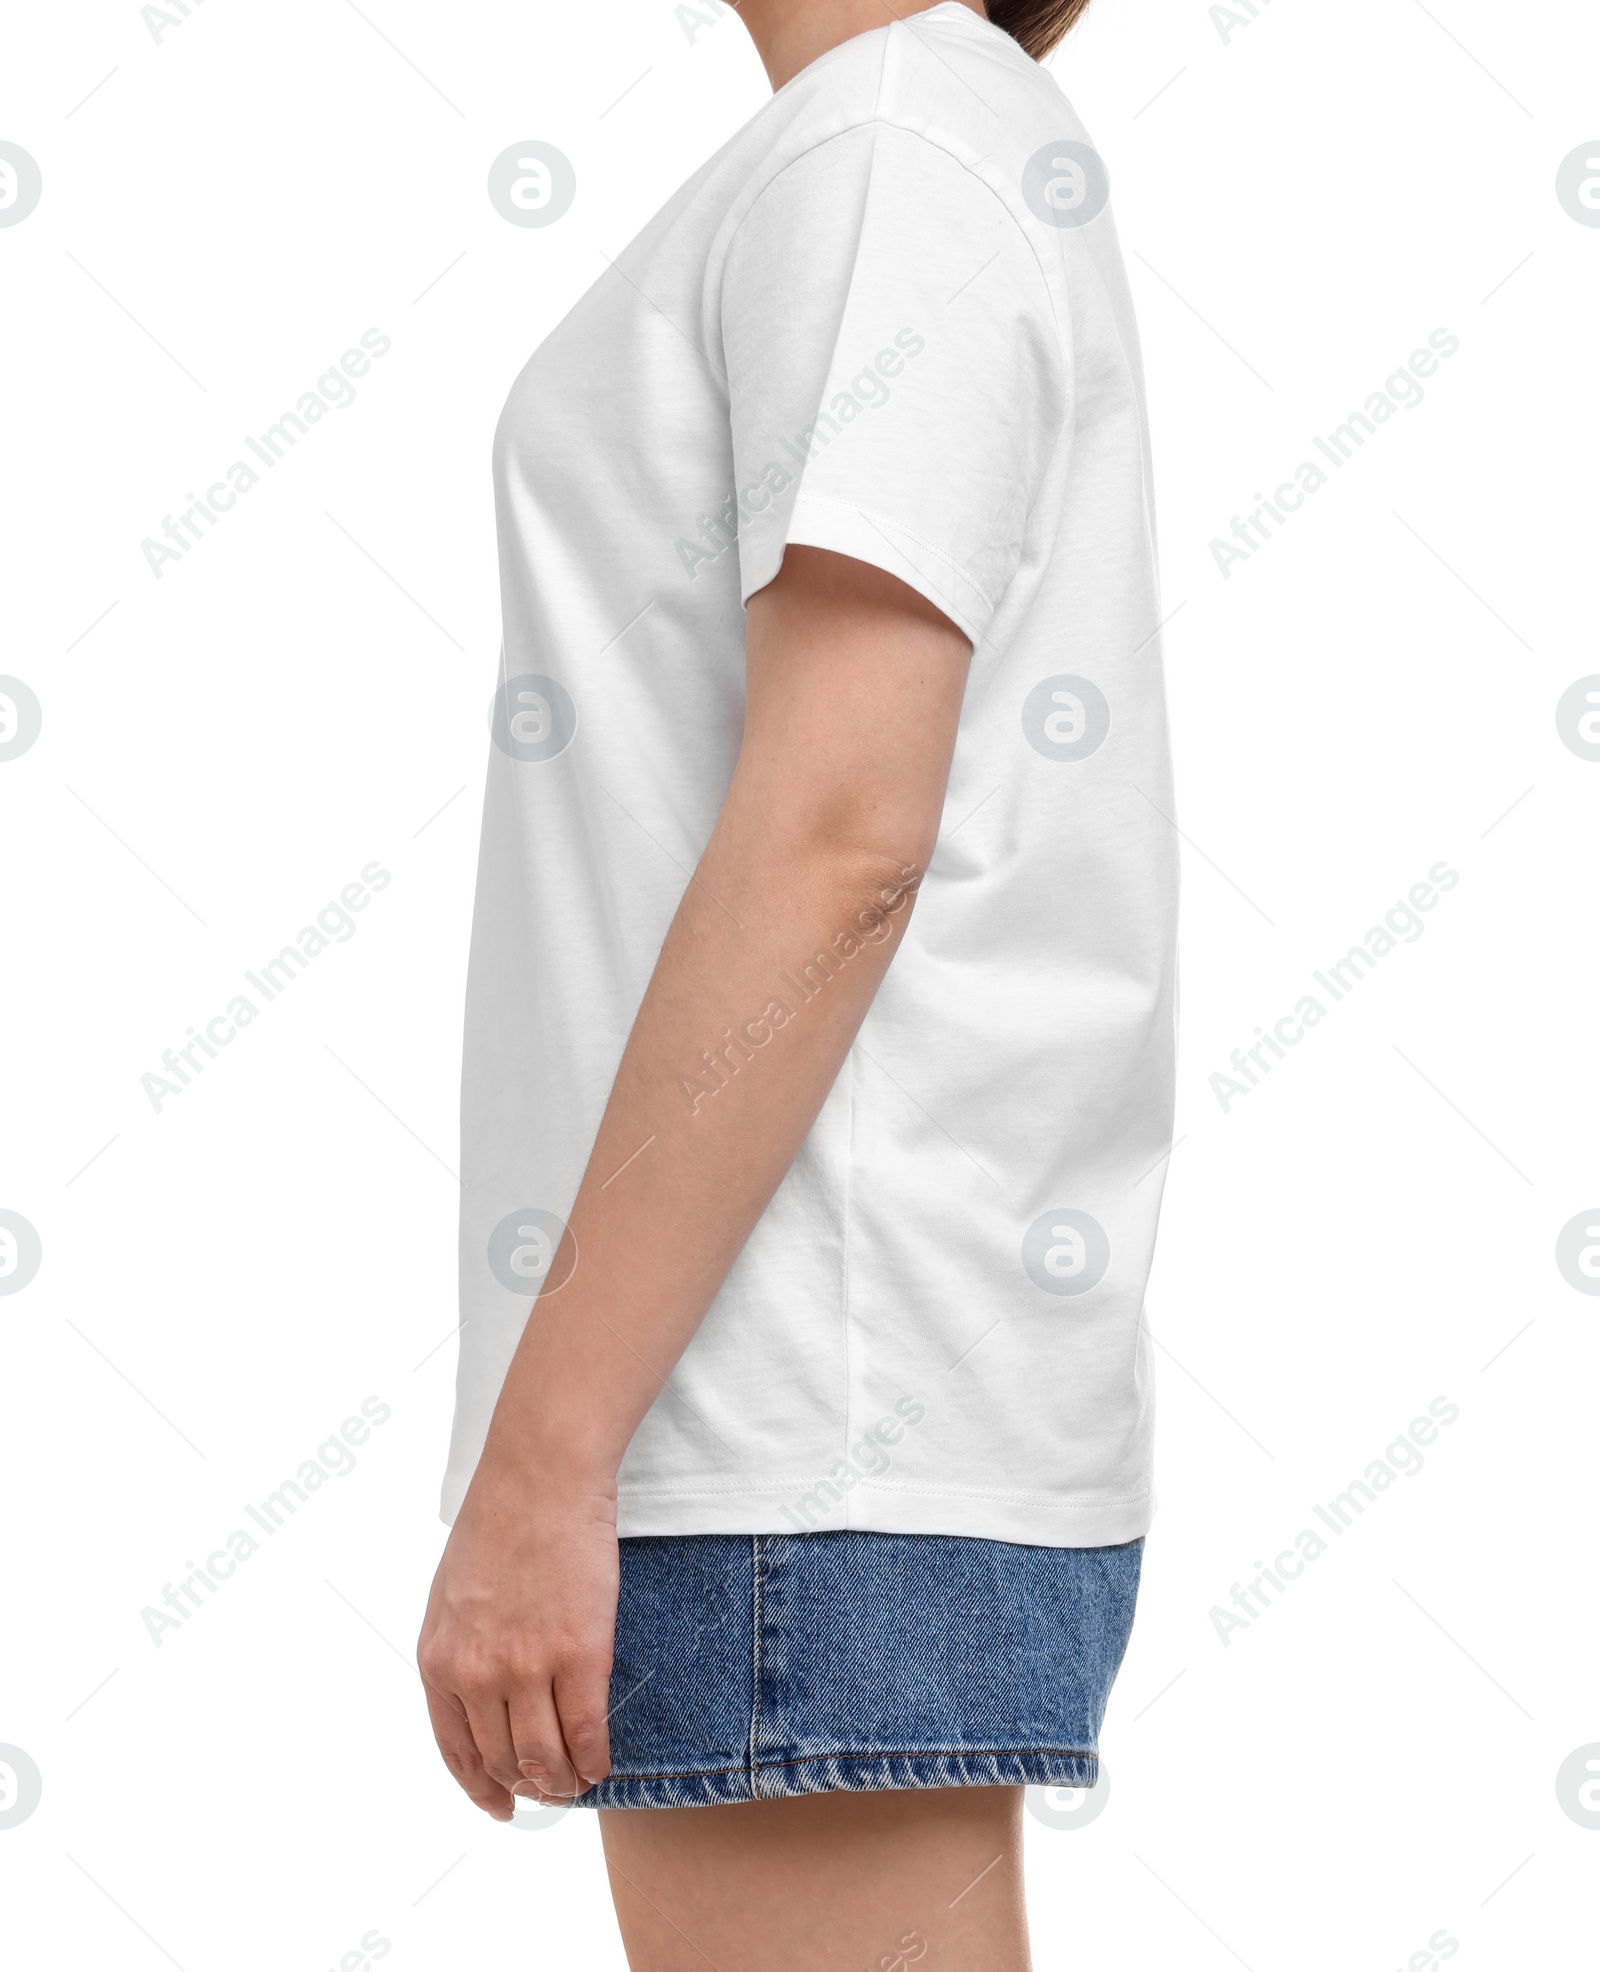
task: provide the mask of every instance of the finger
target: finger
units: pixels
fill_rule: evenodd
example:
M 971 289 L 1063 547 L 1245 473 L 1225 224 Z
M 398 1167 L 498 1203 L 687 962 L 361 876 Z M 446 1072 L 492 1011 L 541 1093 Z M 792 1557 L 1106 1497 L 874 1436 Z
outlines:
M 497 1819 L 508 1820 L 514 1811 L 510 1792 L 486 1773 L 472 1732 L 466 1718 L 451 1701 L 425 1682 L 424 1689 L 436 1741 L 448 1770 L 474 1803 Z
M 501 1690 L 484 1686 L 459 1693 L 465 1706 L 467 1719 L 485 1771 L 489 1778 L 508 1791 L 515 1791 L 522 1783 L 511 1733 L 505 1696 Z
M 570 1762 L 550 1684 L 543 1680 L 518 1686 L 509 1697 L 509 1725 L 515 1748 L 514 1771 L 520 1780 L 533 1783 L 546 1798 L 569 1800 L 586 1785 L 576 1774 Z
M 572 1766 L 583 1785 L 593 1786 L 610 1771 L 609 1725 L 608 1721 L 610 1665 L 590 1662 L 557 1674 L 552 1689 L 563 1741 Z

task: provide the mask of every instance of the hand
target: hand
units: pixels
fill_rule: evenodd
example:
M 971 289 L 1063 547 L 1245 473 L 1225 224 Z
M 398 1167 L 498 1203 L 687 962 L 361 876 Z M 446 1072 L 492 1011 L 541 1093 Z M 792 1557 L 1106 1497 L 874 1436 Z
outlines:
M 418 1660 L 436 1739 L 446 1764 L 469 1797 L 496 1819 L 510 1820 L 515 1792 L 565 1803 L 609 1772 L 608 1697 L 618 1591 L 615 1488 L 508 1475 L 480 1466 L 447 1543 L 434 1582 L 418 1646 Z

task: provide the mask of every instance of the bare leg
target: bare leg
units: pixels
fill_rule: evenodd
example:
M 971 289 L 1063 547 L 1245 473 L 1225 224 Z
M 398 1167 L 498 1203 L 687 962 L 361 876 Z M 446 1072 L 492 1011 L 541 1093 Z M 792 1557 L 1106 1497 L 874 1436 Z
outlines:
M 1030 1970 L 1022 1864 L 1021 1787 L 960 1787 L 944 1789 L 834 1793 L 716 1807 L 600 1811 L 602 1837 L 619 1924 L 631 1972 L 1027 1972 Z

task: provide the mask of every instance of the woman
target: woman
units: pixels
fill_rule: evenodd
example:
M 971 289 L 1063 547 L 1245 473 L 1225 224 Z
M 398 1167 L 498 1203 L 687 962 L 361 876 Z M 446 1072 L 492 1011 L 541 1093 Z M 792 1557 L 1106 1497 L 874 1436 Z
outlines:
M 1146 440 L 1136 339 L 1100 161 L 1038 57 L 1064 33 L 1082 0 L 954 0 L 896 19 L 884 0 L 746 0 L 740 11 L 775 87 L 774 99 L 676 194 L 541 347 L 512 389 L 495 446 L 505 628 L 470 965 L 463 1100 L 462 1357 L 444 1517 L 453 1521 L 418 1650 L 439 1747 L 471 1799 L 506 1820 L 515 1793 L 597 1806 L 628 1960 L 635 1968 L 915 1961 L 1012 1970 L 1028 1963 L 1020 1864 L 1023 1786 L 1093 1784 L 1099 1719 L 1128 1635 L 1151 1500 L 1148 1364 L 1140 1314 L 1170 1130 L 1175 882 Z

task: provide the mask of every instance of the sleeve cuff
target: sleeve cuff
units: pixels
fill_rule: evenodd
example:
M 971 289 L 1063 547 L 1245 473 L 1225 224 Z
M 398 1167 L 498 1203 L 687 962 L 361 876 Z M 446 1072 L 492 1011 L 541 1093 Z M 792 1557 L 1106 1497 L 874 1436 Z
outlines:
M 881 569 L 906 583 L 952 620 L 976 649 L 983 640 L 996 608 L 993 600 L 954 560 L 895 518 L 820 495 L 801 493 L 795 500 L 783 539 L 763 539 L 747 559 L 741 555 L 741 601 L 745 603 L 777 575 L 787 544 L 814 546 L 848 556 Z

